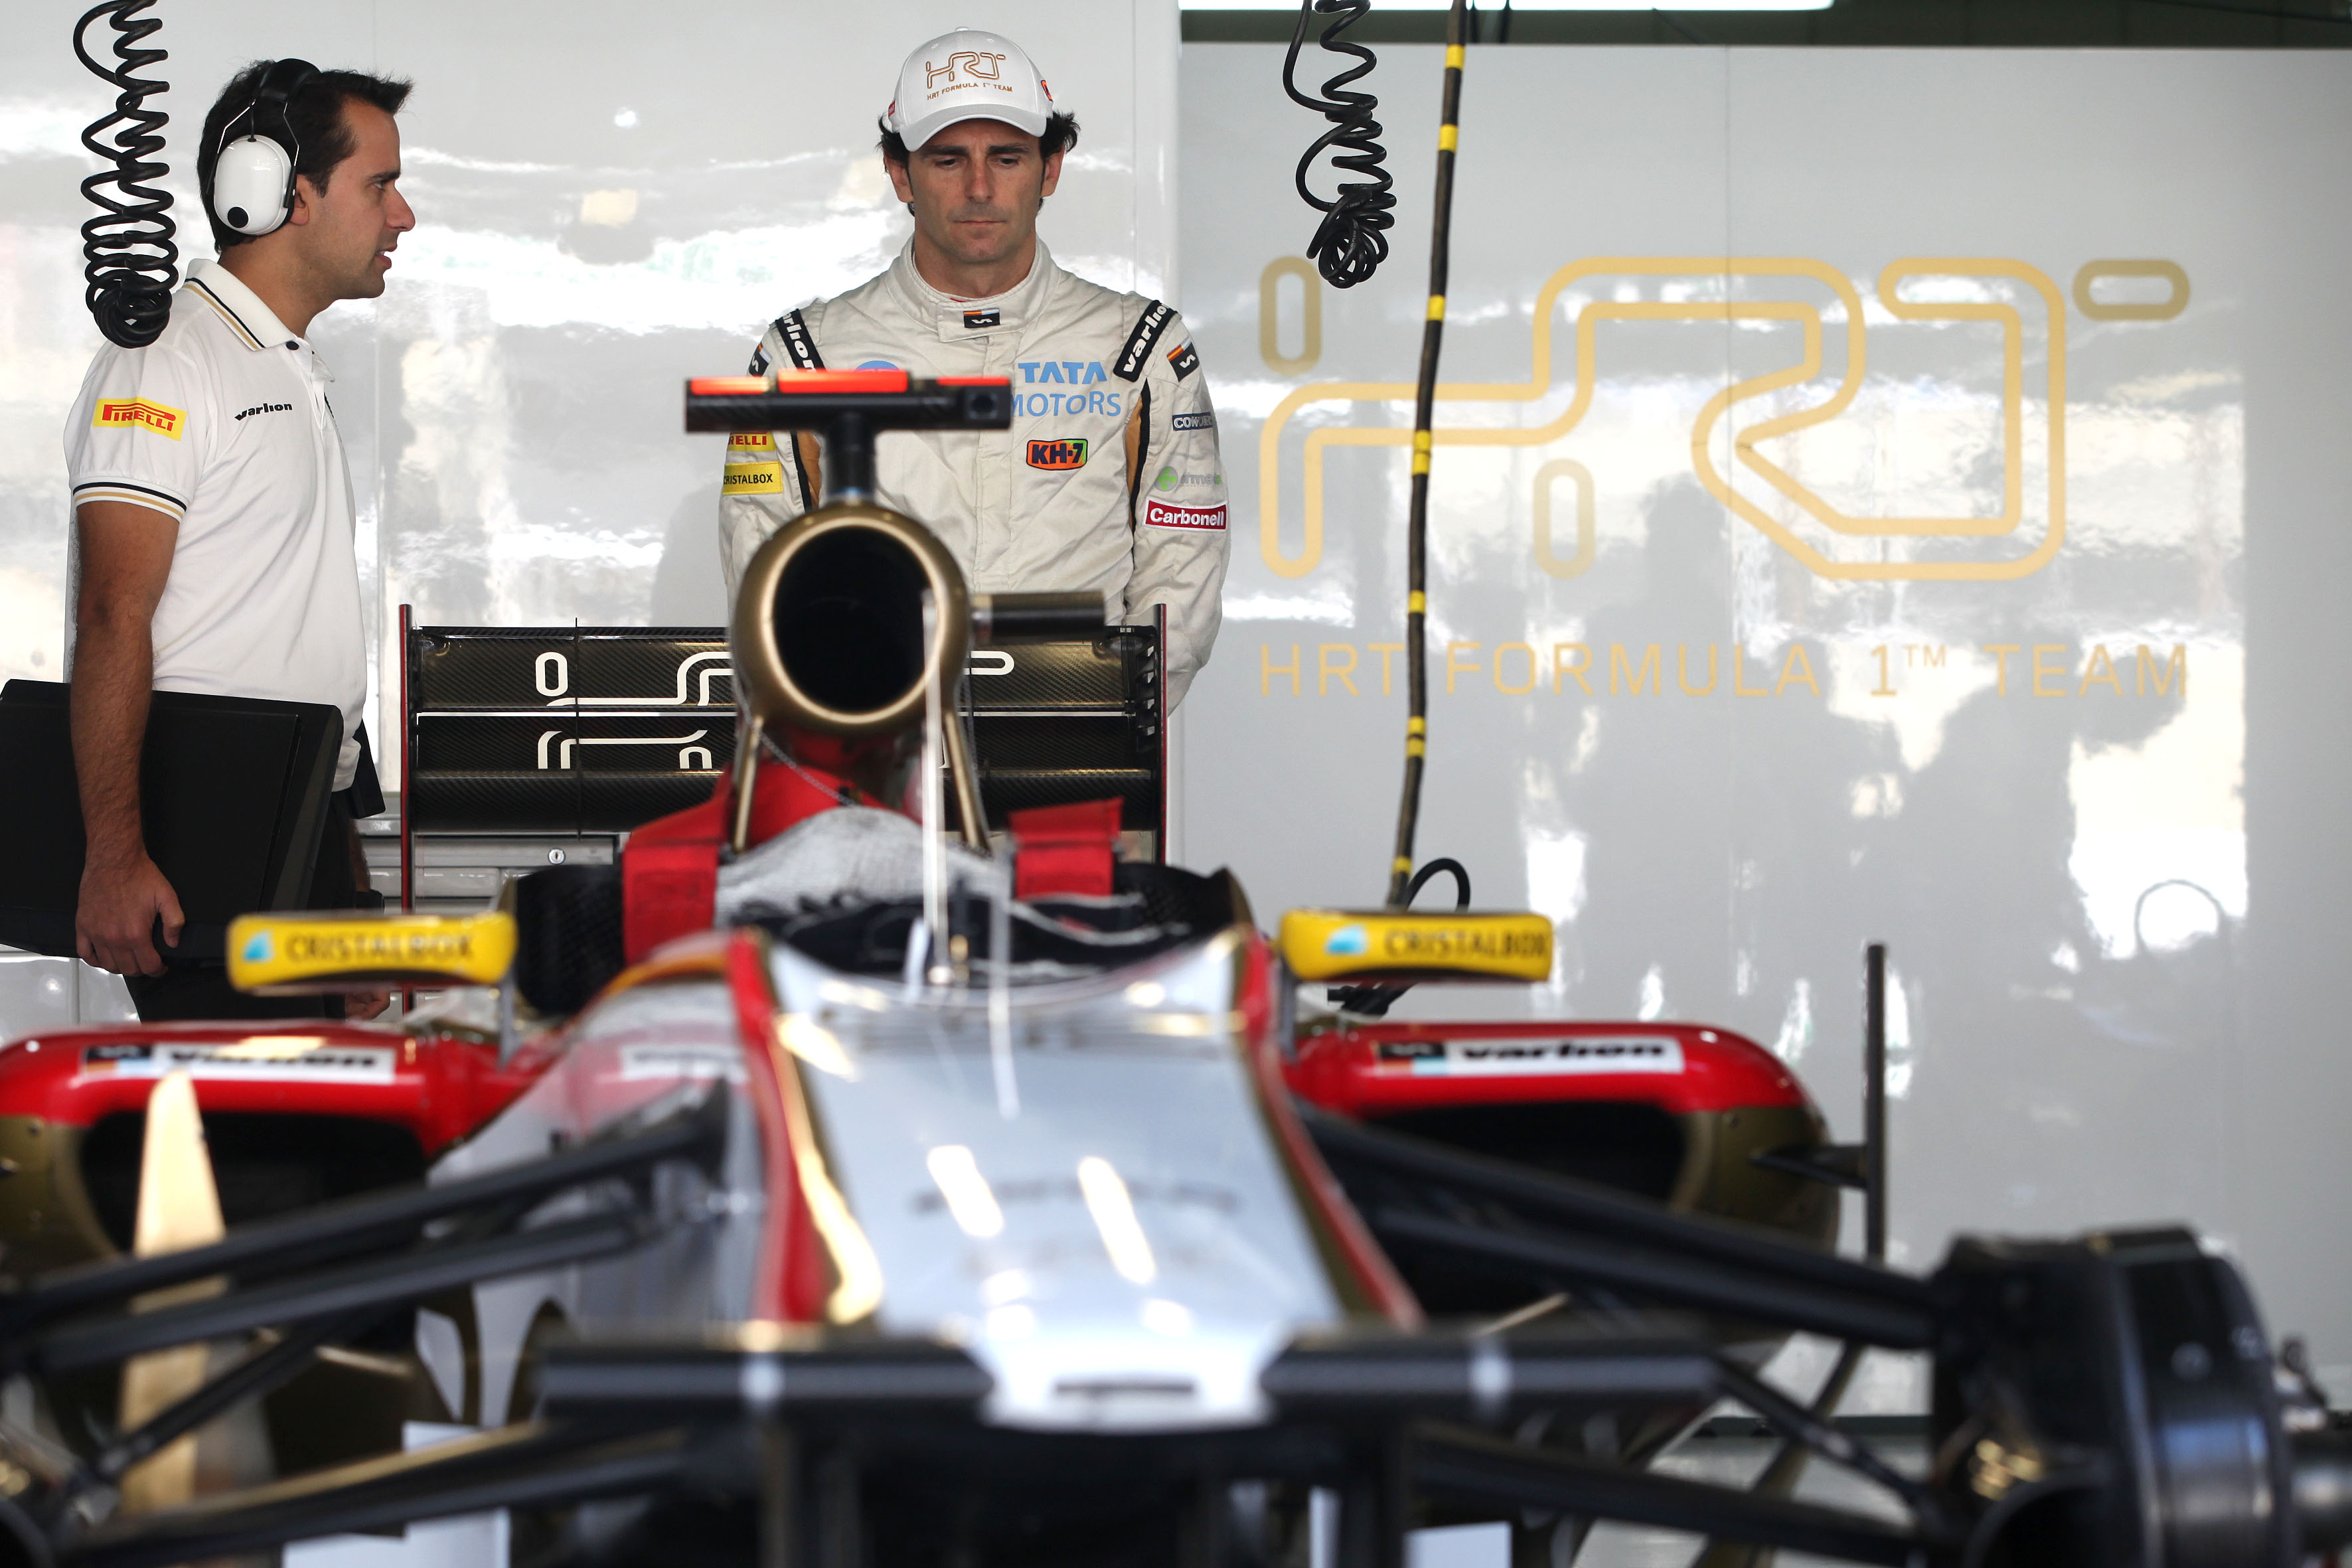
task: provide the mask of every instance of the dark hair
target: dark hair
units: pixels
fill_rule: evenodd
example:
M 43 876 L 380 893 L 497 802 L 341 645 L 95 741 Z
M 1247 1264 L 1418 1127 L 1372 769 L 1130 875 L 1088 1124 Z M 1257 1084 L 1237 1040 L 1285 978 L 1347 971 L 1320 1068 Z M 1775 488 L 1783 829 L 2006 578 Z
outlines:
M 1045 132 L 1038 137 L 1041 158 L 1048 159 L 1076 145 L 1079 126 L 1074 116 L 1055 110 L 1049 115 Z M 878 146 L 886 161 L 904 166 L 909 162 L 909 151 L 899 134 L 888 129 L 885 121 Z
M 353 153 L 356 140 L 344 113 L 345 101 L 357 100 L 395 115 L 411 91 L 411 82 L 345 70 L 321 70 L 288 100 L 287 121 L 299 147 L 294 174 L 308 177 L 323 192 L 334 168 Z M 271 61 L 256 61 L 230 79 L 206 117 L 197 163 L 200 195 L 219 252 L 256 237 L 225 226 L 213 212 L 214 174 L 225 127 L 250 106 Z M 247 124 L 239 123 L 238 135 L 247 134 Z

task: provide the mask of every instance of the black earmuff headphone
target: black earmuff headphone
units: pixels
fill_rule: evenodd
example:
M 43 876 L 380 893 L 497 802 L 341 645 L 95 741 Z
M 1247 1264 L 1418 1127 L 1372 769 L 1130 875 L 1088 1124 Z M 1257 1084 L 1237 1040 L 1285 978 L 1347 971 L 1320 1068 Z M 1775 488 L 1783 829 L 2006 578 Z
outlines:
M 299 145 L 292 132 L 288 112 L 289 100 L 320 74 L 310 62 L 294 58 L 271 61 L 263 72 L 252 102 L 224 124 L 213 174 L 212 208 L 218 221 L 238 233 L 252 237 L 265 236 L 282 226 L 290 211 Z M 246 133 L 232 142 L 229 132 L 240 121 L 248 121 Z

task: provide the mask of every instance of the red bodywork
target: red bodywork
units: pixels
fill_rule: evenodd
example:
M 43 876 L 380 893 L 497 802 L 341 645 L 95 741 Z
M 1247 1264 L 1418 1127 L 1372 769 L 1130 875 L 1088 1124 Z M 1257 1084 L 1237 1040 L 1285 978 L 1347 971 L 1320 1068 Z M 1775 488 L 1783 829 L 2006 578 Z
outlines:
M 1401 1022 L 1353 1025 L 1305 1036 L 1286 1074 L 1292 1089 L 1312 1102 L 1344 1115 L 1371 1117 L 1443 1106 L 1565 1100 L 1639 1102 L 1677 1116 L 1768 1107 L 1801 1107 L 1807 1103 L 1803 1089 L 1788 1068 L 1756 1042 L 1731 1031 L 1685 1024 L 1527 1020 L 1505 1022 Z M 1680 1071 L 1481 1072 L 1444 1077 L 1416 1073 L 1402 1047 L 1441 1046 L 1448 1042 L 1549 1045 L 1570 1041 L 1614 1041 L 1672 1039 L 1681 1047 Z
M 227 1078 L 198 1076 L 195 1084 L 200 1109 L 211 1112 L 278 1112 L 352 1117 L 397 1125 L 414 1134 L 429 1160 L 496 1114 L 553 1058 L 546 1052 L 524 1051 L 502 1069 L 494 1046 L 466 1038 L 435 1035 L 418 1038 L 358 1026 L 275 1019 L 270 1021 L 91 1026 L 49 1031 L 0 1048 L 0 1116 L 33 1117 L 50 1123 L 86 1127 L 114 1112 L 144 1112 L 156 1079 L 124 1073 L 87 1058 L 92 1049 L 127 1045 L 235 1045 L 262 1036 L 300 1037 L 331 1052 L 339 1047 L 395 1050 L 389 1081 L 362 1082 L 308 1076 L 292 1068 L 280 1077 Z

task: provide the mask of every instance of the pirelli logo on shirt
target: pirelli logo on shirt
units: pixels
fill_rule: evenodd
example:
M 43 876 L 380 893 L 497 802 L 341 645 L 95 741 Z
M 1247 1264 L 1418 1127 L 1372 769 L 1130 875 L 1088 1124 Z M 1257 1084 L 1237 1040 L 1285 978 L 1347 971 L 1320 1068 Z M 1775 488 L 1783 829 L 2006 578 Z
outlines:
M 764 462 L 730 462 L 723 468 L 722 495 L 781 493 L 783 489 L 782 463 L 775 461 Z
M 1033 439 L 1027 442 L 1026 465 L 1042 470 L 1055 471 L 1076 470 L 1087 463 L 1088 444 L 1084 438 Z
M 143 428 L 175 440 L 182 439 L 186 417 L 186 411 L 143 398 L 101 399 L 97 403 L 92 424 L 95 428 Z
M 749 460 L 736 456 L 739 451 L 775 451 L 775 443 L 772 434 L 768 432 L 736 432 L 729 437 L 729 461 L 735 462 Z
M 1227 507 L 1221 503 L 1213 507 L 1192 507 L 1176 505 L 1154 498 L 1147 500 L 1144 518 L 1145 526 L 1197 531 L 1223 531 L 1226 527 Z

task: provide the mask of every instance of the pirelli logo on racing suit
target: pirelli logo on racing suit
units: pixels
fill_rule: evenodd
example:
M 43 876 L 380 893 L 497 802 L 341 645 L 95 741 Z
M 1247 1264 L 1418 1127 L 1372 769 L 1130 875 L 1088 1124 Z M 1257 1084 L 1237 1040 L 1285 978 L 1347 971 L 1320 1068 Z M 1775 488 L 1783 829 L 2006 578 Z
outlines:
M 1148 305 L 1114 363 L 1112 373 L 1123 380 L 1133 382 L 1139 379 L 1157 342 L 1174 314 L 1172 309 L 1154 300 Z
M 175 440 L 182 439 L 186 416 L 185 411 L 143 398 L 101 399 L 97 403 L 92 423 L 94 427 L 143 428 Z
M 1026 462 L 1031 468 L 1051 471 L 1067 471 L 1082 468 L 1087 460 L 1088 442 L 1082 438 L 1034 439 L 1027 442 Z
M 782 463 L 778 461 L 760 462 L 731 461 L 723 468 L 722 495 L 781 493 L 783 489 Z
M 1180 382 L 1198 368 L 1199 361 L 1192 343 L 1189 340 L 1166 355 Z
M 1153 498 L 1146 501 L 1144 521 L 1146 526 L 1172 529 L 1202 531 L 1223 531 L 1226 527 L 1227 507 L 1223 503 L 1211 507 L 1191 507 L 1177 505 Z
M 729 445 L 730 460 L 745 460 L 732 458 L 736 450 L 772 451 L 776 448 L 772 433 L 763 432 L 737 432 L 730 436 Z

